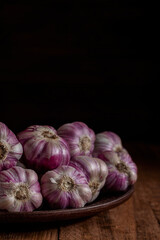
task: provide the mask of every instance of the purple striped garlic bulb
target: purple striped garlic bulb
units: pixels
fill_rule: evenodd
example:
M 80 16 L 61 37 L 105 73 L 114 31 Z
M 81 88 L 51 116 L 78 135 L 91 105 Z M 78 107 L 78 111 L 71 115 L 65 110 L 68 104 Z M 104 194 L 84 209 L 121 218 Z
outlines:
M 107 131 L 97 134 L 96 135 L 95 145 L 93 155 L 97 157 L 101 154 L 106 151 L 112 151 L 118 153 L 123 151 L 127 151 L 123 148 L 122 143 L 120 137 L 116 134 L 112 132 L 108 131 Z
M 43 172 L 45 171 L 54 169 L 61 165 L 68 165 L 70 160 L 70 155 L 68 146 L 65 140 L 58 136 L 56 131 L 53 127 L 49 126 L 44 126 L 34 125 L 29 127 L 25 130 L 19 133 L 18 136 L 19 140 L 22 144 L 23 145 L 25 158 L 26 158 L 25 163 L 28 167 L 32 168 L 39 172 Z
M 74 167 L 75 169 L 83 171 L 87 178 L 88 182 L 90 188 L 92 193 L 92 197 L 90 201 L 91 202 L 95 200 L 98 196 L 100 192 L 100 191 L 104 185 L 108 174 L 108 170 L 107 166 L 104 161 L 103 161 L 100 159 L 87 156 L 77 156 L 73 158 L 72 158 L 69 165 Z
M 86 155 L 90 156 L 92 153 L 94 148 L 95 134 L 93 130 L 89 128 L 88 127 L 85 123 L 81 122 L 75 122 L 71 123 L 68 123 L 61 126 L 57 131 L 59 136 L 60 136 L 66 140 L 69 146 L 71 157 L 81 155 Z
M 54 170 L 49 171 L 44 174 L 41 179 L 41 184 L 42 194 L 43 196 L 47 201 L 51 208 L 52 209 L 63 208 L 61 209 L 70 208 L 77 208 L 84 207 L 84 205 L 90 201 L 92 197 L 92 194 L 88 184 L 86 177 L 82 171 L 78 170 L 73 167 L 69 166 L 61 166 Z
M 118 155 L 114 152 L 105 152 L 105 158 L 108 158 L 107 164 L 109 173 L 105 184 L 106 189 L 109 189 L 115 191 L 123 191 L 127 190 L 128 186 L 132 185 L 136 182 L 137 178 L 137 167 L 135 163 L 132 160 L 130 156 L 127 152 L 122 152 L 117 156 Z
M 16 166 L 16 167 L 11 168 L 0 172 L 0 209 L 6 210 L 10 212 L 31 212 L 41 206 L 42 202 L 42 195 L 40 191 L 40 186 L 36 172 L 30 169 L 25 169 Z
M 21 157 L 23 153 L 23 149 L 21 144 L 18 140 L 15 135 L 4 123 L 0 122 L 0 171 L 8 169 L 16 165 L 18 161 Z
M 96 135 L 95 148 L 93 154 L 94 157 L 97 157 L 103 160 L 107 164 L 108 168 L 108 176 L 106 180 L 106 185 L 105 183 L 106 188 L 111 190 L 118 191 L 124 191 L 129 187 L 127 186 L 132 185 L 136 182 L 137 178 L 137 167 L 135 163 L 133 162 L 131 157 L 125 148 L 123 148 L 121 140 L 119 136 L 112 132 L 104 132 Z

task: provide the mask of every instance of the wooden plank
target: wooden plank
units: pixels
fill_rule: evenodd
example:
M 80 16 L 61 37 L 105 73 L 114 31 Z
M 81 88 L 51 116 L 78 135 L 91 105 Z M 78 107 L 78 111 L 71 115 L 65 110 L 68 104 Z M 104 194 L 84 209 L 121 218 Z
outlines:
M 95 216 L 89 219 L 82 221 L 76 222 L 71 225 L 64 225 L 60 228 L 59 237 L 62 240 L 66 239 L 75 240 L 82 240 L 80 239 L 87 240 L 94 240 L 111 239 L 111 235 L 110 231 L 106 231 L 106 229 L 104 229 L 104 225 L 106 224 L 105 219 L 105 215 L 107 215 L 107 213 L 104 213 L 104 216 L 101 215 Z
M 148 169 L 145 174 L 149 180 L 147 185 L 151 192 L 149 200 L 149 203 L 154 215 L 160 225 L 160 192 L 159 188 L 160 184 L 160 161 L 159 163 L 160 155 L 160 146 L 158 145 L 149 145 L 149 150 L 152 154 L 152 162 L 151 160 L 152 167 L 152 171 L 150 171 L 151 168 Z
M 133 198 L 132 198 L 127 202 L 123 204 L 117 208 L 110 210 L 110 215 L 109 213 L 111 224 L 111 229 L 113 237 L 112 239 L 127 240 L 135 240 L 137 239 L 135 219 L 134 217 L 134 213 Z
M 122 239 L 126 239 L 135 240 L 136 238 L 135 228 L 134 211 L 132 202 L 132 198 L 130 200 L 118 207 L 109 211 L 106 211 L 91 218 L 80 222 L 76 222 L 71 225 L 65 225 L 60 228 L 60 233 L 59 235 L 61 240 L 65 239 L 76 240 L 82 240 L 80 239 L 87 240 L 92 240 L 117 239 L 121 240 Z
M 136 224 L 137 236 L 137 240 L 147 239 L 158 240 L 160 239 L 160 228 L 158 219 L 160 215 L 159 216 L 160 210 L 160 198 L 159 185 L 160 181 L 159 166 L 159 161 L 155 157 L 155 152 L 149 146 L 142 144 L 138 147 L 140 155 L 136 158 L 139 163 L 138 165 L 139 173 L 138 181 L 136 185 L 136 190 L 134 196 L 134 212 Z
M 0 236 L 0 240 L 8 239 L 17 240 L 28 240 L 26 239 L 33 240 L 44 240 L 42 239 L 49 240 L 58 240 L 57 235 L 57 233 L 56 232 L 48 231 L 39 231 L 37 232 L 25 232 L 19 233 L 21 232 L 15 233 L 3 234 Z
M 155 215 L 153 211 L 150 203 L 152 202 L 152 191 L 149 187 L 144 184 L 145 185 L 138 184 L 134 197 L 134 207 L 135 211 L 134 212 L 136 224 L 137 236 L 137 240 L 147 239 L 158 240 L 160 239 L 160 229 L 159 224 Z

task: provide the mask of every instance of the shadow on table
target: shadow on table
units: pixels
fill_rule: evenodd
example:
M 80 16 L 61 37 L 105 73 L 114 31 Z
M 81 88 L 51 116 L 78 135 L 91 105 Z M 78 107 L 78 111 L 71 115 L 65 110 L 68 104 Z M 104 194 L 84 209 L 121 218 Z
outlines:
M 46 222 L 26 223 L 1 223 L 0 232 L 0 233 L 19 232 L 33 232 L 46 230 L 53 229 L 58 229 L 63 226 L 66 226 L 81 222 L 82 222 L 92 217 L 84 217 L 86 218 L 77 219 L 55 222 Z

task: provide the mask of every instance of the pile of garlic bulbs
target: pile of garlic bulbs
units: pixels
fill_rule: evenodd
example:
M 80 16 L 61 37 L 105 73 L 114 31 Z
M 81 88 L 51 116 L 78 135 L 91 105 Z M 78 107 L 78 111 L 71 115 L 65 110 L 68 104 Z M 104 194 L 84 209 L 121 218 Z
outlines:
M 97 198 L 102 188 L 107 191 L 123 191 L 127 190 L 128 186 L 133 185 L 137 179 L 137 168 L 126 149 L 122 145 L 121 139 L 115 133 L 106 131 L 95 135 L 94 131 L 88 127 L 85 123 L 79 122 L 68 123 L 63 125 L 56 131 L 53 127 L 45 125 L 44 126 L 36 125 L 31 126 L 21 132 L 16 136 L 5 124 L 0 122 L 0 210 L 6 210 L 12 212 L 30 212 L 42 206 L 43 200 L 47 202 L 50 209 L 67 208 L 76 208 L 83 207 Z

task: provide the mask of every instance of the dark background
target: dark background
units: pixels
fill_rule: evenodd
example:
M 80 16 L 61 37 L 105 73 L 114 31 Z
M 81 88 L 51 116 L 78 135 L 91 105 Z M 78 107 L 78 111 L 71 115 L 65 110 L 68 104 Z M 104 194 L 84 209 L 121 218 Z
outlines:
M 0 20 L 0 97 L 0 120 L 8 125 L 13 131 L 18 132 L 33 124 L 47 124 L 57 128 L 66 122 L 83 121 L 97 132 L 108 130 L 116 132 L 126 141 L 136 141 L 159 142 L 159 119 L 158 115 L 157 94 L 155 83 L 157 76 L 155 69 L 157 64 L 150 55 L 150 47 L 147 43 L 147 38 L 144 31 L 146 24 L 144 20 L 144 8 L 135 1 L 100 1 L 80 1 L 76 3 L 72 1 L 40 1 L 35 4 L 29 1 L 1 1 Z

